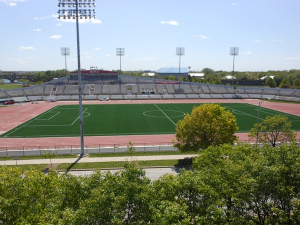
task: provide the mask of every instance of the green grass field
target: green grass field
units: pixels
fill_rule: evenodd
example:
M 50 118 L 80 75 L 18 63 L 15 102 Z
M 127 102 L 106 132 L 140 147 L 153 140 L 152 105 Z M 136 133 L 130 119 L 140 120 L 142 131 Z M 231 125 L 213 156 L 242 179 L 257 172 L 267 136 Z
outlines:
M 84 127 L 84 136 L 102 136 L 125 135 L 141 135 L 164 134 L 174 134 L 176 125 L 179 120 L 183 119 L 186 113 L 191 112 L 194 107 L 201 104 L 123 104 L 115 105 L 83 105 Z M 53 108 L 1 135 L 1 137 L 64 137 L 79 136 L 79 109 L 78 105 L 61 105 Z M 258 120 L 258 107 L 250 104 L 232 103 L 220 104 L 225 107 L 233 113 L 237 119 L 239 128 L 238 132 L 243 133 L 248 132 Z M 267 116 L 272 116 L 277 114 L 281 114 L 288 117 L 292 124 L 292 129 L 300 131 L 300 117 L 269 109 L 260 107 L 260 119 L 264 119 Z

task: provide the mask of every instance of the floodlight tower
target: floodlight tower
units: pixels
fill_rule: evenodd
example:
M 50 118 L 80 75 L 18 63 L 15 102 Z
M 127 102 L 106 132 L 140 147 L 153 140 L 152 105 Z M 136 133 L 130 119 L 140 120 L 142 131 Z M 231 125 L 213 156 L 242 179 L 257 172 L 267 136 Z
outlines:
M 82 92 L 81 77 L 80 54 L 79 30 L 79 18 L 82 19 L 90 19 L 95 18 L 95 9 L 90 9 L 96 6 L 95 1 L 96 0 L 58 0 L 58 7 L 61 7 L 58 11 L 58 19 L 76 19 L 76 26 L 77 46 L 78 74 L 78 78 L 79 100 L 79 106 L 80 128 L 80 132 L 81 150 L 80 157 L 83 157 L 84 153 L 83 122 L 82 101 Z M 80 7 L 82 9 L 77 9 Z
M 176 50 L 176 55 L 180 56 L 179 57 L 179 75 L 180 77 L 180 72 L 181 60 L 181 56 L 184 56 L 185 52 L 185 48 L 183 47 L 177 47 Z
M 234 56 L 233 57 L 233 65 L 232 80 L 232 85 L 233 87 L 233 82 L 234 72 L 234 68 L 235 56 L 238 56 L 239 52 L 239 47 L 231 47 L 230 50 L 230 55 Z
M 67 65 L 66 56 L 69 56 L 70 54 L 70 49 L 66 47 L 62 47 L 61 50 L 61 55 L 65 56 L 65 69 L 67 72 Z
M 121 71 L 121 57 L 124 56 L 125 56 L 125 48 L 116 48 L 116 56 L 120 56 L 120 73 Z

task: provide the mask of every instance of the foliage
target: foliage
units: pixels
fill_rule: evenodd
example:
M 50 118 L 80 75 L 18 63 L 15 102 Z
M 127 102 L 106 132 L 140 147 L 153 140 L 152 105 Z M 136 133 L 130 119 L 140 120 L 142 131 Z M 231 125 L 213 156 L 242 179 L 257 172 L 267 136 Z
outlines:
M 43 157 L 50 159 L 50 164 L 52 168 L 52 158 L 53 158 L 55 154 L 53 152 L 49 151 L 45 151 L 43 154 Z
M 300 79 L 299 78 L 295 80 L 294 79 L 293 85 L 296 86 L 300 86 Z
M 206 148 L 212 145 L 216 146 L 224 143 L 233 144 L 238 138 L 234 135 L 238 128 L 236 118 L 230 111 L 226 111 L 225 107 L 221 107 L 220 104 L 203 104 L 199 106 L 194 108 L 191 114 L 187 114 L 184 119 L 179 121 L 177 124 L 175 136 L 177 141 L 174 145 L 176 147 L 181 151 L 197 151 L 201 148 Z
M 279 87 L 282 88 L 289 88 L 290 83 L 289 82 L 287 79 L 283 79 L 280 84 Z
M 271 87 L 271 88 L 275 88 L 276 86 L 276 81 L 273 79 L 269 77 L 266 79 L 265 85 Z
M 211 146 L 201 151 L 198 157 L 193 160 L 193 170 L 181 170 L 177 176 L 167 174 L 152 182 L 145 175 L 145 171 L 138 168 L 136 164 L 126 162 L 124 168 L 116 173 L 95 171 L 92 175 L 85 177 L 77 177 L 66 174 L 59 174 L 51 170 L 47 175 L 34 170 L 24 171 L 18 167 L 10 168 L 4 166 L 0 168 L 0 224 L 123 224 L 180 224 L 184 225 L 197 224 L 299 224 L 300 220 L 299 214 L 300 210 L 299 196 L 300 192 L 300 148 L 294 144 L 281 146 L 276 149 L 266 145 L 262 147 L 240 144 L 236 146 L 231 145 Z
M 277 115 L 273 116 L 267 116 L 266 119 L 261 122 L 257 124 L 256 123 L 252 129 L 251 127 L 250 133 L 247 135 L 250 137 L 255 137 L 259 143 L 268 143 L 275 147 L 278 142 L 291 142 L 295 141 L 296 133 L 291 128 L 291 122 L 288 122 L 288 118 L 281 115 Z
M 127 148 L 126 153 L 130 154 L 131 158 L 131 162 L 132 160 L 133 155 L 136 151 L 136 150 L 132 142 L 130 140 L 129 143 L 127 146 L 128 150 Z

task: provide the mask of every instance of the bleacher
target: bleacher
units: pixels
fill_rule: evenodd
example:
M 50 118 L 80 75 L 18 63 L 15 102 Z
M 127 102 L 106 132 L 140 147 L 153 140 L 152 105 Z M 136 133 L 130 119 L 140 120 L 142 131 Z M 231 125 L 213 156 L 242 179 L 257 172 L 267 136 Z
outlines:
M 201 84 L 201 87 L 203 91 L 203 94 L 211 94 L 211 91 L 207 84 Z
M 187 82 L 176 83 L 158 79 L 140 77 L 120 76 L 116 79 L 110 79 L 109 76 L 105 80 L 98 77 L 87 77 L 83 76 L 82 88 L 83 100 L 97 100 L 102 96 L 106 96 L 110 99 L 126 99 L 128 100 L 137 99 L 221 99 L 225 98 L 228 99 L 239 98 L 244 99 L 248 98 L 257 99 L 275 99 L 287 101 L 299 101 L 300 97 L 300 90 L 294 89 L 267 88 L 265 87 L 260 88 L 242 87 L 234 88 L 230 86 Z M 56 100 L 78 100 L 78 80 L 73 77 L 66 77 L 53 80 L 44 84 L 24 88 L 8 90 L 0 90 L 0 99 L 13 98 L 22 101 L 38 101 L 47 100 L 47 96 L 56 96 Z
M 59 95 L 60 93 L 61 88 L 62 90 L 62 94 L 65 95 L 78 95 L 79 91 L 78 89 L 78 85 L 67 85 L 63 86 L 59 86 L 59 88 L 57 92 L 56 91 L 56 95 Z

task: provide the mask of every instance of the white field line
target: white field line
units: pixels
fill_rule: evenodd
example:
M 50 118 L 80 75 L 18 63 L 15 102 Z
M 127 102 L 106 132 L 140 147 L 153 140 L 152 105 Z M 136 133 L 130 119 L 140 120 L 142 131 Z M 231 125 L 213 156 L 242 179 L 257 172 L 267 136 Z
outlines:
M 247 115 L 251 117 L 253 117 L 257 119 L 259 118 L 256 116 L 254 116 L 250 114 L 246 113 L 236 109 L 234 109 L 230 107 L 226 106 L 226 108 L 231 109 L 232 112 L 236 111 L 237 112 L 242 115 Z
M 76 120 L 70 125 L 72 126 L 80 117 L 79 115 Z M 85 113 L 85 111 L 89 108 L 85 108 L 85 110 L 81 113 Z
M 39 120 L 50 120 L 54 117 L 60 113 L 60 111 L 58 112 L 49 118 L 47 119 L 36 119 Z
M 20 129 L 26 126 L 30 126 L 31 125 L 27 125 L 33 121 L 31 119 L 26 122 L 21 126 L 17 128 L 13 128 L 10 132 L 8 132 L 6 136 L 11 134 Z M 59 106 L 56 106 L 54 107 L 49 110 L 48 110 L 45 112 L 39 115 L 37 118 L 43 115 L 44 114 L 45 114 L 57 108 Z
M 154 105 L 168 118 L 172 123 L 173 123 L 176 128 L 176 124 L 172 121 L 172 119 L 167 116 L 164 112 L 165 111 L 162 111 L 155 103 Z

